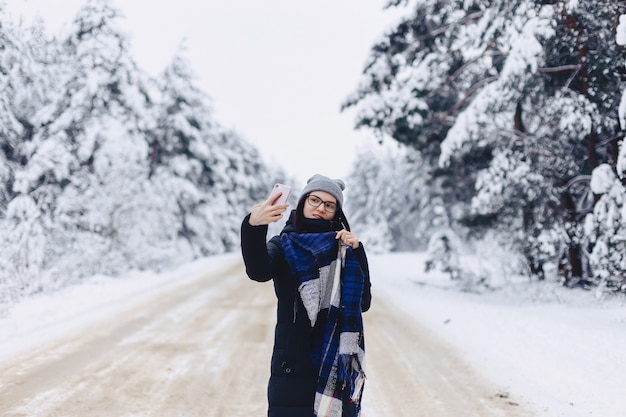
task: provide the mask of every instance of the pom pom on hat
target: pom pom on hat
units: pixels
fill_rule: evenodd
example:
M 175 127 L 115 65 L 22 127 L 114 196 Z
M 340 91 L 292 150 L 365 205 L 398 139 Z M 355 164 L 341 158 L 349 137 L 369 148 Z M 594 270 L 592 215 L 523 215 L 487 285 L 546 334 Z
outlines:
M 336 198 L 338 204 L 341 208 L 343 205 L 343 191 L 345 188 L 345 183 L 339 179 L 332 179 L 319 174 L 316 174 L 307 180 L 307 184 L 302 191 L 302 194 L 305 195 L 313 191 L 324 191 L 332 195 Z

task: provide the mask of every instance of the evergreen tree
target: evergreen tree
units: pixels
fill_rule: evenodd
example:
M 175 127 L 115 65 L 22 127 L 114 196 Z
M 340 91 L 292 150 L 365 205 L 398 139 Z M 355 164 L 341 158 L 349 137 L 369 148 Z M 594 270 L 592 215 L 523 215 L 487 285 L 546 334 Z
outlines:
M 581 2 L 499 1 L 417 1 L 414 15 L 406 19 L 373 48 L 370 64 L 365 69 L 363 83 L 345 105 L 358 107 L 357 125 L 370 127 L 416 148 L 432 168 L 426 171 L 432 195 L 442 197 L 452 216 L 453 227 L 466 226 L 476 238 L 495 230 L 525 257 L 533 274 L 542 277 L 545 262 L 559 263 L 560 274 L 568 285 L 585 284 L 585 260 L 583 247 L 582 218 L 592 210 L 594 201 L 589 186 L 590 171 L 604 161 L 615 165 L 619 137 L 616 111 L 621 93 L 624 51 L 611 42 L 622 5 L 600 1 Z
M 346 190 L 348 196 L 345 210 L 352 224 L 359 228 L 357 232 L 370 249 L 377 252 L 398 251 L 425 248 L 428 241 L 428 235 L 439 226 L 432 223 L 430 213 L 432 209 L 430 191 L 423 182 L 425 175 L 421 170 L 420 155 L 414 150 L 405 146 L 388 144 L 383 147 L 373 144 L 359 151 L 354 165 L 349 175 L 351 179 L 350 188 Z
M 601 164 L 594 169 L 591 180 L 591 189 L 597 201 L 592 212 L 586 218 L 585 240 L 588 244 L 591 272 L 593 283 L 600 287 L 615 291 L 626 292 L 626 188 L 623 183 L 626 176 L 626 148 L 624 144 L 624 129 L 626 125 L 626 89 L 622 86 L 622 96 L 619 108 L 620 133 L 614 141 L 619 151 L 615 165 L 608 163 Z M 619 19 L 619 24 L 616 30 L 616 44 L 622 47 L 626 46 L 626 15 L 622 14 Z M 620 91 L 618 86 L 616 92 Z
M 26 125 L 28 125 L 27 121 L 20 121 L 17 112 L 21 106 L 17 105 L 21 89 L 27 85 L 22 78 L 25 74 L 24 67 L 29 68 L 28 62 L 31 58 L 27 50 L 27 43 L 23 41 L 27 34 L 23 29 L 12 24 L 5 15 L 4 2 L 0 2 L 0 133 L 0 219 L 6 214 L 6 207 L 12 196 L 12 184 L 14 177 L 14 169 L 21 163 L 17 150 Z
M 18 195 L 14 189 L 16 174 L 27 162 L 23 150 L 31 137 L 33 128 L 31 120 L 35 113 L 43 104 L 43 90 L 40 82 L 45 73 L 37 61 L 46 47 L 40 26 L 28 28 L 12 24 L 5 15 L 4 2 L 0 2 L 0 64 L 0 253 L 4 254 L 0 258 L 0 286 L 8 290 L 2 292 L 8 299 L 0 299 L 0 304 L 7 301 L 18 292 L 28 293 L 37 290 L 37 281 L 32 279 L 41 272 L 44 260 L 44 249 L 41 243 L 43 239 L 43 229 L 37 204 L 31 197 Z
M 530 142 L 535 149 L 558 157 L 543 158 L 543 164 L 534 164 L 535 171 L 543 172 L 554 190 L 547 196 L 560 201 L 553 214 L 564 232 L 562 242 L 560 273 L 567 285 L 587 285 L 588 276 L 585 251 L 582 245 L 583 237 L 582 223 L 585 216 L 593 210 L 594 201 L 589 185 L 589 177 L 593 169 L 603 163 L 615 164 L 617 155 L 618 125 L 616 110 L 619 104 L 619 90 L 623 82 L 618 62 L 625 59 L 624 49 L 610 41 L 614 36 L 620 4 L 602 1 L 590 1 L 577 4 L 555 3 L 555 36 L 548 38 L 544 44 L 546 63 L 544 67 L 537 70 L 538 80 L 525 90 L 525 98 L 531 105 L 523 110 L 523 117 L 529 126 L 534 123 L 537 140 Z
M 31 119 L 35 131 L 23 148 L 23 158 L 28 162 L 16 174 L 14 192 L 32 198 L 41 212 L 41 219 L 46 231 L 47 242 L 38 244 L 46 247 L 47 268 L 61 280 L 71 281 L 95 272 L 116 273 L 126 267 L 142 267 L 160 258 L 148 242 L 162 242 L 166 237 L 154 235 L 154 231 L 166 234 L 166 229 L 151 228 L 147 223 L 151 216 L 140 215 L 141 208 L 148 208 L 147 159 L 147 146 L 143 132 L 150 123 L 146 114 L 151 102 L 142 77 L 129 55 L 126 37 L 117 27 L 118 12 L 105 1 L 87 1 L 58 44 L 61 51 L 54 62 L 45 62 L 54 68 L 56 77 L 47 79 L 50 95 L 44 107 Z M 74 265 L 70 273 L 65 272 L 67 265 Z M 131 239 L 143 232 L 142 239 Z M 151 259 L 141 259 L 140 253 Z
M 349 176 L 350 180 L 350 186 L 346 191 L 346 204 L 344 210 L 350 221 L 355 227 L 353 228 L 363 242 L 367 242 L 367 249 L 373 253 L 384 253 L 393 249 L 394 245 L 393 238 L 389 226 L 389 218 L 381 209 L 388 207 L 395 202 L 388 200 L 389 196 L 385 191 L 389 175 L 384 172 L 387 166 L 388 159 L 380 157 L 381 153 L 368 147 L 360 150 L 357 154 Z
M 593 212 L 587 216 L 587 228 L 586 232 L 592 248 L 590 252 L 590 264 L 592 273 L 591 280 L 595 284 L 612 291 L 626 292 L 626 190 L 614 173 L 613 168 L 607 164 L 602 164 L 594 170 L 591 182 L 591 187 L 595 195 L 601 196 L 595 206 Z
M 157 269 L 197 257 L 237 249 L 241 219 L 254 202 L 264 199 L 275 180 L 288 181 L 281 169 L 269 169 L 260 157 L 258 150 L 235 133 L 220 127 L 213 117 L 208 96 L 197 87 L 187 63 L 177 57 L 160 80 L 151 79 L 138 69 L 129 52 L 127 37 L 118 27 L 119 13 L 107 0 L 89 0 L 64 32 L 55 37 L 47 37 L 42 25 L 29 28 L 15 27 L 6 22 L 0 0 L 0 130 L 0 231 L 1 305 L 33 292 L 58 289 L 94 274 L 115 274 L 132 269 Z
M 187 62 L 178 54 L 164 73 L 161 82 L 162 97 L 156 129 L 151 134 L 151 168 L 152 182 L 159 185 L 164 195 L 168 195 L 180 221 L 177 234 L 188 242 L 193 253 L 203 255 L 233 250 L 238 243 L 238 232 L 242 213 L 246 213 L 251 198 L 263 199 L 274 178 L 263 164 L 257 150 L 233 132 L 226 131 L 215 121 L 209 97 L 195 85 L 196 81 Z

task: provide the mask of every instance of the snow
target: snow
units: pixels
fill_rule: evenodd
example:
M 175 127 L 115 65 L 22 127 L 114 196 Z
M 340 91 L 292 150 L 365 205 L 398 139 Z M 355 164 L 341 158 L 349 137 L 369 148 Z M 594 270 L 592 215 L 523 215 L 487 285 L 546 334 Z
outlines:
M 458 352 L 483 375 L 496 383 L 505 385 L 512 396 L 521 397 L 535 407 L 537 416 L 564 417 L 590 416 L 617 417 L 626 415 L 626 400 L 623 395 L 623 387 L 626 380 L 626 363 L 623 359 L 623 347 L 626 342 L 626 302 L 622 299 L 600 300 L 581 290 L 573 290 L 547 283 L 543 284 L 520 281 L 513 289 L 481 294 L 458 291 L 449 279 L 438 273 L 422 274 L 425 254 L 404 253 L 370 256 L 373 295 L 381 294 L 394 300 L 398 306 L 430 328 L 436 334 L 457 348 Z
M 616 29 L 616 40 L 617 44 L 622 46 L 626 44 L 626 14 L 622 15 L 621 15 L 619 19 L 619 23 Z
M 626 363 L 623 359 L 623 348 L 626 344 L 626 302 L 623 298 L 599 299 L 589 292 L 567 289 L 548 283 L 531 283 L 521 278 L 503 290 L 479 293 L 461 292 L 454 282 L 438 272 L 424 273 L 425 253 L 394 253 L 369 256 L 374 298 L 390 297 L 398 307 L 428 327 L 434 334 L 456 347 L 457 352 L 481 374 L 513 397 L 533 406 L 537 417 L 624 416 L 626 408 L 623 386 L 626 381 Z M 85 282 L 50 295 L 33 296 L 16 304 L 0 322 L 0 332 L 3 342 L 0 348 L 0 360 L 8 358 L 20 351 L 40 344 L 129 306 L 154 292 L 195 279 L 207 271 L 240 261 L 240 253 L 230 253 L 202 259 L 164 273 L 132 273 L 123 278 L 96 276 Z
M 590 183 L 590 188 L 593 193 L 601 195 L 609 192 L 613 185 L 616 179 L 612 169 L 610 165 L 606 164 L 601 164 L 593 170 Z
M 172 270 L 158 274 L 149 272 L 132 272 L 123 277 L 114 278 L 102 275 L 95 276 L 76 285 L 65 288 L 55 293 L 35 295 L 22 300 L 10 309 L 7 316 L 0 319 L 0 362 L 21 351 L 39 345 L 94 321 L 108 316 L 170 286 L 177 286 L 196 279 L 203 274 L 239 260 L 240 254 L 224 254 L 194 261 Z
M 616 41 L 618 45 L 626 45 L 626 14 L 620 16 L 619 20 L 619 24 L 616 30 Z M 622 141 L 620 144 L 620 153 L 618 157 L 617 168 L 618 173 L 622 178 L 626 172 L 626 155 Z M 622 94 L 622 98 L 618 110 L 620 125 L 623 130 L 626 126 L 626 89 Z

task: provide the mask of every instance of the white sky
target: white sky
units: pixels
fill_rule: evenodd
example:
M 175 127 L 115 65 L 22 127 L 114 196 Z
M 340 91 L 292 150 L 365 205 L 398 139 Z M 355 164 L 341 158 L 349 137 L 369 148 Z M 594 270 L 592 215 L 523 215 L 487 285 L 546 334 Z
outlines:
M 139 66 L 154 76 L 167 65 L 183 39 L 187 49 L 187 55 L 203 89 L 213 98 L 216 117 L 221 124 L 236 131 L 259 148 L 268 162 L 280 165 L 302 182 L 315 172 L 335 177 L 345 177 L 353 160 L 353 150 L 368 143 L 372 136 L 369 131 L 353 131 L 354 112 L 339 113 L 340 105 L 356 88 L 371 47 L 400 16 L 407 13 L 406 9 L 383 10 L 386 0 L 318 0 L 304 3 L 292 0 L 175 1 L 135 0 L 131 1 L 113 0 L 113 4 L 126 16 L 122 28 L 130 35 L 133 52 Z M 24 13 L 29 19 L 38 13 L 52 32 L 73 18 L 84 0 L 9 0 L 8 9 L 14 13 Z

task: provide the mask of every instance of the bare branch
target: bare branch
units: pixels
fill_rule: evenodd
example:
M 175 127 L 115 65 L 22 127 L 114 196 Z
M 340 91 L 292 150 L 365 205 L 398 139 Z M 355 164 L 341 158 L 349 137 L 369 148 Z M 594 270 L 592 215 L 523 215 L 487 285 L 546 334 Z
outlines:
M 537 72 L 542 73 L 552 73 L 568 71 L 576 71 L 580 70 L 581 66 L 582 65 L 576 64 L 571 64 L 569 65 L 564 65 L 556 67 L 543 68 L 539 68 L 538 67 Z

